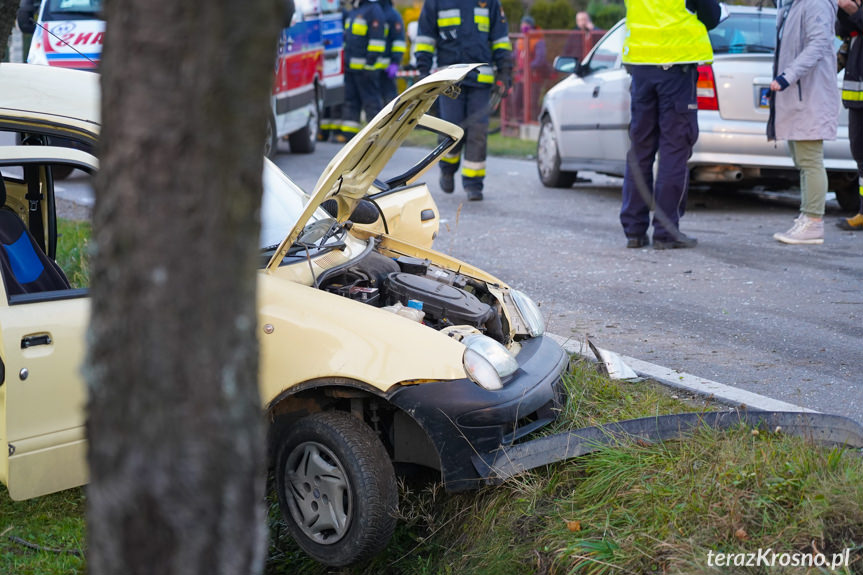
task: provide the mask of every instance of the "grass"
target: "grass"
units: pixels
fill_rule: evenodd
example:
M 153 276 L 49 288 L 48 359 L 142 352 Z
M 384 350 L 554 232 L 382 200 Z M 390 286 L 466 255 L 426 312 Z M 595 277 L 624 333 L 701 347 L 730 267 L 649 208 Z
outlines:
M 58 219 L 57 262 L 67 275 L 72 287 L 80 288 L 89 286 L 88 250 L 91 233 L 91 226 L 89 222 Z
M 531 159 L 535 157 L 537 145 L 535 141 L 504 136 L 499 132 L 488 136 L 487 143 L 487 152 L 489 156 L 497 156 L 527 159 Z M 405 145 L 432 149 L 437 145 L 436 136 L 430 132 L 422 130 L 414 130 L 406 140 Z

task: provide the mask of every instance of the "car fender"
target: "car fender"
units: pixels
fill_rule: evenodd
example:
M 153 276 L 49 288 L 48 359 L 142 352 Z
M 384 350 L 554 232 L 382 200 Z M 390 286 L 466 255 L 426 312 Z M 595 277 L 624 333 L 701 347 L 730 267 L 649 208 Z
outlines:
M 467 377 L 463 365 L 464 346 L 455 340 L 422 324 L 378 308 L 261 272 L 258 284 L 260 358 L 260 392 L 265 405 L 293 386 L 308 381 L 329 378 L 353 379 L 385 392 L 396 385 L 414 384 L 422 382 L 461 379 Z

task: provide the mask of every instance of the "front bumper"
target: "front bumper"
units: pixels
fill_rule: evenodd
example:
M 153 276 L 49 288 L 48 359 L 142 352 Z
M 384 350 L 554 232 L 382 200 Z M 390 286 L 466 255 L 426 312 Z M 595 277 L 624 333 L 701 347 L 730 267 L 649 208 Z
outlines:
M 562 400 L 561 376 L 568 363 L 568 354 L 556 343 L 545 335 L 520 342 L 523 347 L 517 357 L 519 369 L 501 390 L 489 391 L 467 379 L 419 384 L 400 388 L 389 397 L 390 401 L 414 419 L 425 431 L 434 445 L 440 458 L 442 478 L 447 491 L 457 491 L 479 487 L 482 480 L 471 461 L 471 456 L 477 453 L 487 453 L 501 446 L 512 445 L 525 436 L 556 419 Z

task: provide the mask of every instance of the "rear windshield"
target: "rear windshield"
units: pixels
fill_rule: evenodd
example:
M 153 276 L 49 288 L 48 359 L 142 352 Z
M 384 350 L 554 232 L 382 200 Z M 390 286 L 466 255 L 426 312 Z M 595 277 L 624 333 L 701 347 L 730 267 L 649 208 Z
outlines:
M 776 18 L 775 13 L 758 13 L 732 14 L 714 29 L 708 32 L 715 54 L 752 53 L 771 53 L 775 50 L 776 30 Z
M 46 21 L 69 20 L 96 19 L 101 19 L 102 4 L 102 0 L 43 0 L 47 3 L 42 13 L 42 20 Z

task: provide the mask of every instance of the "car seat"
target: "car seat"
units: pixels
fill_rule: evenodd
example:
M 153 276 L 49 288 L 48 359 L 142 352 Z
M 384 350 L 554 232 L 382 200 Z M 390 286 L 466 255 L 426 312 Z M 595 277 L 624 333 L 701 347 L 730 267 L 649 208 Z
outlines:
M 0 270 L 9 296 L 21 294 L 70 289 L 70 285 L 65 275 L 56 262 L 47 256 L 37 243 L 24 223 L 17 214 L 5 205 L 7 196 L 5 183 L 0 176 L 0 230 Z

